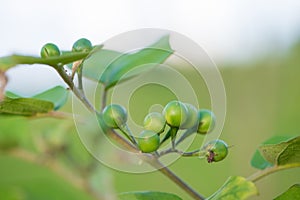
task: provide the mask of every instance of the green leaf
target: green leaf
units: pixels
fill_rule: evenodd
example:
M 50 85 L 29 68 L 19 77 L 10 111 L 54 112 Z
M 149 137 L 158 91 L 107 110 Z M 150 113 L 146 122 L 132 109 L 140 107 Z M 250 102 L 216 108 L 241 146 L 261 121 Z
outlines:
M 300 184 L 296 184 L 291 187 L 285 192 L 274 199 L 275 200 L 290 200 L 295 199 L 293 200 L 300 199 Z
M 54 110 L 58 110 L 60 108 L 67 102 L 68 96 L 68 92 L 64 87 L 60 86 L 57 86 L 38 94 L 31 97 L 30 98 L 42 100 L 52 102 L 54 105 Z M 21 98 L 23 97 L 19 95 L 9 91 L 6 91 L 5 96 L 10 98 L 13 99 Z
M 297 137 L 285 143 L 287 144 L 287 145 L 285 149 L 278 155 L 277 160 L 277 165 L 282 165 L 297 164 L 295 163 L 300 164 L 300 136 Z
M 208 200 L 242 200 L 254 195 L 257 195 L 258 193 L 257 189 L 254 183 L 250 181 L 247 181 L 244 177 L 236 176 L 231 176 L 233 177 L 229 177 L 225 183 L 220 189 L 207 199 Z
M 160 192 L 146 191 L 140 191 L 136 192 L 129 192 L 123 193 L 119 195 L 118 196 L 120 200 L 152 200 L 156 199 L 163 200 L 182 200 L 181 198 L 173 194 Z
M 5 57 L 1 57 L 0 60 L 0 69 L 5 70 L 6 70 L 19 64 L 41 64 L 52 65 L 50 66 L 56 65 L 60 63 L 62 64 L 66 64 L 85 58 L 88 54 L 88 52 L 81 52 L 79 53 L 72 53 L 64 55 L 46 58 L 44 58 L 29 56 L 17 55 L 13 55 Z
M 143 71 L 151 69 L 159 64 L 164 62 L 173 52 L 170 46 L 169 41 L 169 35 L 163 37 L 155 43 L 141 50 L 131 54 L 127 53 L 123 53 L 109 50 L 102 50 L 94 53 L 90 58 L 86 60 L 83 66 L 83 74 L 87 77 L 100 82 L 104 84 L 107 89 L 115 85 L 118 81 L 122 80 L 123 81 L 131 78 L 137 75 Z
M 50 89 L 46 91 L 36 95 L 31 98 L 38 99 L 52 102 L 54 105 L 54 110 L 56 110 L 63 106 L 67 101 L 68 97 L 68 90 L 61 86 L 57 86 L 55 87 Z
M 265 169 L 265 168 L 273 166 L 273 164 L 265 159 L 261 154 L 258 149 L 257 149 L 254 154 L 251 160 L 251 165 L 256 168 L 261 169 Z M 275 136 L 269 139 L 262 143 L 265 144 L 275 144 L 290 139 L 290 137 L 286 136 Z
M 36 57 L 32 56 L 16 55 L 16 54 L 9 56 L 4 57 L 0 57 L 0 69 L 2 70 L 6 70 L 19 64 L 44 64 L 52 66 L 56 66 L 58 64 L 64 65 L 75 61 L 80 60 L 85 58 L 95 51 L 97 51 L 103 47 L 103 45 L 99 45 L 94 47 L 92 51 L 88 52 L 63 52 L 63 54 L 59 56 L 57 56 L 46 58 Z
M 299 136 L 284 142 L 283 142 L 276 144 L 264 145 L 259 148 L 260 151 L 264 158 L 269 162 L 274 165 L 276 165 L 280 166 L 285 165 L 300 164 L 300 136 Z
M 49 111 L 53 110 L 54 106 L 52 102 L 46 101 L 30 98 L 20 98 L 16 99 L 6 98 L 1 102 L 0 103 L 0 114 L 10 114 L 17 115 L 30 116 L 35 115 L 39 113 L 48 113 Z

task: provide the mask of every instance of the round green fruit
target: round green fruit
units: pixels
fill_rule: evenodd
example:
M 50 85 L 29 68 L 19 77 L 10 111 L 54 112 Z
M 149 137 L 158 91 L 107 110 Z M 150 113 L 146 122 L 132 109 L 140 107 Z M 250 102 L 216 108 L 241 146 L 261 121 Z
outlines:
M 151 130 L 159 134 L 163 132 L 165 128 L 166 122 L 165 118 L 164 117 L 161 113 L 155 112 L 151 112 L 153 113 L 149 113 L 145 118 L 143 124 L 145 129 L 147 130 Z
M 188 113 L 187 111 L 187 118 L 185 122 L 179 127 L 183 129 L 188 129 L 194 127 L 197 123 L 198 125 L 198 110 L 191 104 L 185 103 L 185 105 L 187 109 Z
M 228 145 L 222 140 L 220 140 L 216 139 L 218 140 L 213 140 L 207 143 L 203 148 L 207 153 L 206 154 L 207 160 L 209 163 L 214 162 L 218 162 L 224 159 L 228 154 Z
M 78 40 L 73 44 L 72 51 L 75 52 L 88 52 L 88 51 L 92 50 L 93 46 L 92 48 L 92 44 L 88 39 L 84 38 L 82 38 Z
M 126 123 L 127 119 L 127 114 L 126 110 L 123 106 L 116 104 L 111 104 L 107 106 L 106 106 L 103 111 L 103 120 L 106 125 L 111 128 L 118 128 L 122 126 Z
M 40 54 L 42 58 L 46 58 L 50 57 L 59 56 L 61 53 L 59 49 L 55 44 L 51 43 L 48 43 L 44 45 L 41 49 L 41 50 Z
M 181 128 L 181 125 L 185 123 L 187 119 L 188 115 L 188 111 L 184 103 L 175 100 L 170 102 L 164 107 L 163 114 L 166 120 L 167 124 L 171 127 Z
M 198 113 L 199 125 L 197 131 L 197 132 L 201 134 L 205 134 L 211 132 L 215 126 L 216 121 L 216 117 L 215 117 L 214 113 L 209 110 L 204 109 L 200 109 Z
M 138 139 L 138 145 L 141 151 L 145 153 L 150 153 L 157 150 L 159 148 L 160 144 L 160 138 L 156 132 L 149 130 L 145 130 L 141 132 Z

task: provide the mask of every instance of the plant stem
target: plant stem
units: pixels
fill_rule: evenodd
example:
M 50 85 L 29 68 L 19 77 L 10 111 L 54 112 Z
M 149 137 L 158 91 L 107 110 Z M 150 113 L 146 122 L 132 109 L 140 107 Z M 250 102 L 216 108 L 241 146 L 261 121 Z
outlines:
M 205 198 L 194 190 L 174 173 L 168 168 L 157 159 L 159 159 L 158 155 L 150 154 L 145 154 L 141 153 L 141 158 L 149 164 L 157 169 L 190 195 L 193 199 L 198 200 L 204 200 Z M 95 108 L 94 108 L 86 98 L 74 85 L 74 84 L 70 78 L 65 72 L 63 68 L 64 67 L 59 66 L 58 67 L 54 67 L 73 92 L 86 107 L 92 112 L 98 113 Z M 106 131 L 108 132 L 107 133 L 118 142 L 128 149 L 133 152 L 139 153 L 139 151 L 136 146 L 135 146 L 117 133 L 114 130 L 110 129 Z M 102 110 L 106 105 L 107 95 L 107 91 L 105 87 L 102 98 Z M 178 130 L 178 128 L 173 128 L 173 130 L 170 130 L 170 136 L 174 139 L 173 144 L 174 149 L 175 147 L 175 136 Z
M 66 73 L 63 67 L 64 66 L 59 65 L 57 66 L 53 66 L 57 72 L 58 72 L 61 77 L 73 92 L 76 96 L 90 111 L 98 113 L 94 107 L 88 100 L 75 86 L 73 82 L 70 78 Z
M 181 188 L 190 195 L 193 199 L 198 200 L 203 200 L 206 198 L 204 197 L 194 190 L 186 183 L 174 173 L 167 167 L 163 165 L 160 161 L 155 158 L 154 160 L 148 161 L 148 163 L 157 169 L 166 176 L 170 179 Z
M 160 157 L 167 154 L 171 153 L 175 153 L 179 154 L 184 157 L 190 157 L 199 156 L 197 157 L 205 156 L 206 152 L 204 151 L 200 151 L 200 149 L 195 150 L 190 152 L 184 152 L 177 149 L 174 149 L 170 148 L 164 151 L 162 151 L 159 153 L 159 157 Z
M 78 73 L 77 71 L 78 81 L 78 88 L 84 95 L 83 84 L 83 80 L 82 82 L 83 75 L 82 77 L 83 71 L 83 69 L 82 62 L 79 66 Z
M 103 110 L 104 109 L 106 105 L 107 95 L 107 91 L 105 87 L 104 88 L 101 101 L 101 110 Z
M 187 129 L 182 135 L 176 142 L 176 146 L 182 142 L 182 141 L 196 132 L 196 128 L 194 126 L 193 128 Z
M 263 170 L 257 172 L 247 178 L 247 180 L 254 182 L 256 182 L 263 178 L 264 177 L 275 172 L 282 170 L 293 168 L 300 167 L 300 163 L 293 163 L 295 164 L 291 164 L 279 166 L 274 165 L 276 166 L 269 167 Z
M 170 131 L 171 130 L 170 134 L 171 132 L 170 136 L 171 135 L 172 150 L 173 149 L 177 148 L 176 147 L 176 146 L 175 142 L 177 133 L 179 129 L 180 128 L 175 127 L 171 127 Z

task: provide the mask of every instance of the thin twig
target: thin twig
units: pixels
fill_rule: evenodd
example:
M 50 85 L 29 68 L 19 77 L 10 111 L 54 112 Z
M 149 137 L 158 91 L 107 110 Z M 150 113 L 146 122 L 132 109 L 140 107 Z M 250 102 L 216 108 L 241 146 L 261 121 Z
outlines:
M 246 179 L 253 182 L 256 182 L 263 178 L 264 177 L 275 172 L 282 170 L 293 168 L 300 167 L 300 163 L 296 163 L 292 164 L 289 164 L 280 166 L 274 165 L 276 166 L 269 167 L 263 170 L 261 170 L 253 174 Z
M 104 88 L 101 101 L 101 110 L 103 110 L 104 109 L 106 105 L 107 95 L 107 90 L 105 88 L 104 86 Z
M 170 153 L 176 153 L 184 157 L 192 157 L 199 156 L 197 157 L 205 156 L 206 151 L 202 151 L 199 149 L 189 152 L 184 152 L 180 150 L 171 148 L 168 149 L 163 151 L 162 150 L 159 154 L 159 157 L 161 157 Z
M 58 65 L 60 66 L 53 66 L 57 72 L 58 72 L 61 77 L 70 88 L 79 100 L 91 111 L 97 113 L 97 111 L 94 107 L 88 100 L 85 95 L 80 92 L 75 86 L 73 82 L 69 76 L 66 73 L 63 67 L 63 66 Z
M 196 200 L 204 200 L 205 198 L 194 190 L 187 184 L 169 169 L 165 166 L 159 161 L 157 156 L 153 154 L 142 154 L 142 158 L 149 164 L 157 169 L 162 173 L 169 178 L 180 187 Z M 86 98 L 74 85 L 74 84 L 70 78 L 65 72 L 62 67 L 55 67 L 56 70 L 67 84 L 73 92 L 79 99 L 89 110 L 93 112 L 98 113 L 96 110 L 90 103 Z M 139 153 L 140 151 L 131 143 L 111 129 L 108 129 L 108 135 L 113 138 L 118 142 L 128 149 L 133 152 Z M 106 105 L 107 95 L 107 91 L 105 88 L 103 93 L 102 100 L 102 110 Z M 175 142 L 174 145 L 175 147 Z
M 167 167 L 158 160 L 157 159 L 153 159 L 153 160 L 148 161 L 148 163 L 157 169 L 166 176 L 170 179 L 186 192 L 192 197 L 196 200 L 203 200 L 206 198 L 200 194 L 193 189 L 186 183 L 174 173 Z
M 196 129 L 194 126 L 193 128 L 187 129 L 182 135 L 176 142 L 176 146 L 181 143 L 185 139 L 195 133 Z

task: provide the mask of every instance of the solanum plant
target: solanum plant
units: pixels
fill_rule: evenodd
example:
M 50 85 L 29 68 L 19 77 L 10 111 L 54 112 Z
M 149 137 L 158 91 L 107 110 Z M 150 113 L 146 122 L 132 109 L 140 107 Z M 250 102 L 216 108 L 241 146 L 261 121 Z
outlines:
M 175 99 L 166 104 L 162 112 L 150 112 L 143 120 L 143 130 L 139 134 L 133 133 L 128 124 L 128 114 L 124 105 L 114 104 L 107 104 L 109 90 L 117 85 L 133 78 L 138 74 L 126 74 L 131 70 L 149 63 L 163 63 L 173 52 L 169 43 L 169 36 L 165 36 L 150 46 L 131 54 L 123 54 L 119 52 L 103 49 L 103 45 L 93 45 L 88 39 L 82 38 L 74 42 L 72 49 L 65 51 L 60 50 L 57 45 L 50 43 L 45 44 L 41 49 L 40 56 L 32 57 L 33 56 L 14 55 L 0 58 L 0 64 L 1 76 L 5 77 L 5 71 L 19 64 L 43 64 L 53 68 L 69 88 L 56 87 L 29 98 L 6 91 L 0 103 L 0 115 L 17 115 L 26 116 L 29 120 L 33 117 L 52 117 L 65 118 L 68 114 L 57 111 L 65 104 L 67 94 L 69 90 L 77 97 L 90 112 L 96 115 L 105 134 L 112 135 L 115 141 L 126 150 L 133 152 L 142 160 L 158 170 L 190 195 L 190 197 L 197 200 L 206 199 L 212 200 L 229 199 L 246 199 L 253 195 L 258 195 L 258 190 L 255 183 L 262 178 L 274 172 L 281 170 L 300 166 L 300 137 L 281 140 L 272 140 L 260 146 L 250 163 L 260 171 L 247 178 L 236 176 L 229 177 L 221 188 L 209 197 L 206 197 L 192 188 L 160 161 L 162 157 L 168 154 L 175 153 L 183 157 L 198 158 L 204 158 L 208 163 L 219 162 L 230 156 L 230 151 L 234 151 L 226 142 L 220 139 L 216 139 L 208 142 L 201 148 L 186 152 L 178 147 L 180 143 L 193 134 L 198 134 L 204 136 L 213 130 L 217 121 L 213 112 L 204 108 L 197 108 L 192 104 Z M 83 76 L 102 84 L 104 91 L 101 98 L 101 105 L 98 109 L 85 95 Z M 158 192 L 142 191 L 144 192 L 130 192 L 118 195 L 121 200 L 132 199 L 144 200 L 149 199 L 176 200 L 181 198 L 173 194 Z M 294 199 L 291 197 L 300 197 L 299 185 L 295 185 L 275 199 Z M 97 52 L 103 52 L 103 57 L 97 58 L 100 62 L 85 69 L 85 62 Z M 107 60 L 110 55 L 113 61 L 117 56 L 118 59 L 104 67 L 100 76 L 95 72 Z M 5 150 L 12 148 L 14 144 L 6 146 Z M 169 143 L 170 147 L 161 149 Z M 66 71 L 71 67 L 71 73 Z M 64 147 L 58 145 L 59 149 Z M 139 69 L 139 73 L 144 72 Z M 95 199 L 99 197 L 94 195 Z

